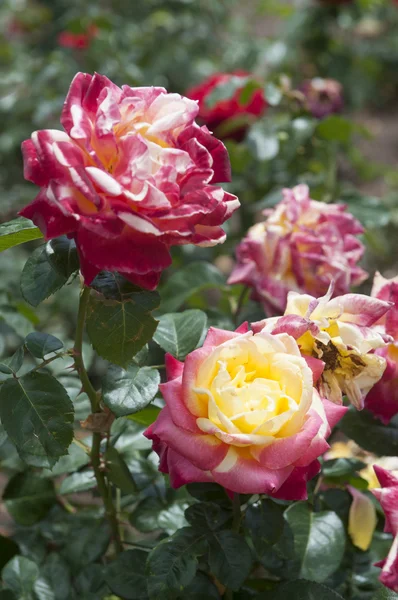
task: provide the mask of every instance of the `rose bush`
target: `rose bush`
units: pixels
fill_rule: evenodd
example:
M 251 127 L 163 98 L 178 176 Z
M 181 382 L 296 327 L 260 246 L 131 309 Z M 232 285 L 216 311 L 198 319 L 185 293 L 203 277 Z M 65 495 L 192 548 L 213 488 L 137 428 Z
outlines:
M 363 232 L 363 228 L 355 218 L 345 211 L 345 206 L 338 204 L 327 204 L 315 201 L 310 198 L 308 185 L 299 185 L 292 189 L 284 189 L 283 194 L 284 198 L 274 209 L 265 211 L 268 219 L 251 227 L 247 235 L 237 247 L 237 263 L 229 279 L 230 284 L 244 284 L 252 288 L 252 298 L 262 303 L 267 314 L 281 314 L 285 310 L 288 291 L 306 292 L 318 296 L 326 293 L 331 282 L 334 281 L 334 294 L 339 295 L 346 293 L 352 285 L 359 285 L 367 276 L 366 272 L 357 265 L 364 252 L 364 247 L 356 236 Z
M 153 441 L 153 448 L 160 455 L 160 471 L 170 474 L 172 486 L 179 487 L 187 483 L 215 481 L 233 493 L 265 493 L 277 498 L 295 500 L 307 498 L 306 482 L 320 472 L 318 458 L 329 447 L 326 440 L 332 428 L 346 410 L 320 397 L 313 385 L 324 369 L 321 360 L 303 358 L 294 339 L 286 334 L 253 333 L 243 326 L 234 333 L 211 328 L 202 347 L 188 355 L 184 363 L 167 356 L 168 382 L 160 385 L 166 404 L 155 423 L 148 428 L 145 435 Z
M 197 103 L 159 87 L 138 88 L 118 87 L 104 76 L 80 73 L 74 78 L 64 105 L 61 121 L 65 131 L 45 130 L 34 132 L 31 139 L 23 143 L 26 178 L 42 188 L 36 199 L 19 213 L 39 225 L 47 240 L 65 234 L 74 238 L 79 252 L 82 273 L 88 285 L 101 270 L 115 270 L 136 284 L 152 290 L 157 286 L 161 272 L 171 263 L 169 249 L 171 245 L 192 244 L 211 246 L 223 242 L 226 236 L 221 226 L 239 205 L 237 198 L 214 184 L 230 179 L 230 168 L 226 148 L 205 129 L 194 122 L 198 112 Z

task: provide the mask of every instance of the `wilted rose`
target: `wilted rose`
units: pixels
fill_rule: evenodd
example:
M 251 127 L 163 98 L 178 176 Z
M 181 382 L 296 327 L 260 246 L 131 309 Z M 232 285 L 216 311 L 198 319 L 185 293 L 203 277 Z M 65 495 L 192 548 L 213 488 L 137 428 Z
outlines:
M 300 85 L 299 90 L 303 95 L 303 105 L 315 118 L 322 118 L 332 114 L 338 113 L 342 111 L 344 105 L 343 98 L 343 90 L 341 85 L 338 81 L 331 79 L 314 78 L 310 80 L 306 80 Z
M 315 460 L 329 448 L 326 441 L 331 429 L 346 410 L 320 398 L 313 381 L 322 373 L 323 363 L 314 359 L 310 364 L 301 356 L 296 341 L 287 334 L 274 335 L 264 332 L 254 334 L 241 326 L 235 333 L 211 328 L 202 347 L 189 354 L 183 363 L 168 355 L 166 360 L 168 381 L 160 387 L 167 405 L 144 434 L 153 441 L 153 447 L 160 457 L 160 471 L 170 474 L 172 486 L 177 487 L 192 482 L 216 482 L 233 492 L 244 493 L 264 493 L 280 498 L 295 500 L 306 498 L 306 482 L 319 472 L 319 462 Z
M 75 239 L 86 284 L 90 283 L 100 270 L 117 271 L 136 284 L 151 289 L 156 287 L 161 273 L 171 262 L 169 248 L 174 245 L 191 244 L 210 246 L 224 242 L 226 235 L 220 226 L 240 206 L 237 198 L 214 184 L 230 179 L 229 159 L 224 145 L 210 134 L 206 127 L 200 127 L 194 122 L 198 111 L 197 103 L 159 87 L 119 88 L 104 76 L 80 73 L 74 78 L 64 105 L 61 122 L 66 132 L 51 130 L 36 131 L 22 146 L 25 164 L 24 176 L 41 187 L 39 194 L 20 214 L 33 220 L 49 239 L 65 234 Z
M 364 253 L 364 247 L 356 236 L 364 231 L 362 226 L 351 214 L 347 213 L 345 205 L 339 204 L 328 204 L 312 200 L 309 195 L 309 188 L 305 185 L 299 185 L 292 189 L 283 190 L 283 200 L 276 205 L 274 209 L 265 211 L 268 216 L 266 220 L 251 227 L 247 235 L 237 247 L 237 264 L 229 279 L 230 284 L 239 283 L 251 286 L 253 298 L 262 303 L 267 314 L 281 314 L 285 310 L 288 291 L 306 292 L 319 297 L 326 293 L 331 282 L 334 281 L 334 293 L 338 296 L 349 291 L 351 285 L 358 285 L 367 277 L 367 273 L 356 265 Z
M 254 89 L 245 102 L 241 98 L 241 92 L 250 77 L 249 73 L 242 71 L 231 73 L 220 73 L 212 75 L 199 85 L 187 91 L 187 96 L 199 102 L 199 119 L 213 131 L 224 124 L 225 132 L 215 131 L 222 139 L 230 137 L 239 140 L 243 137 L 248 124 L 263 114 L 268 106 L 261 88 Z
M 287 333 L 295 338 L 303 355 L 322 360 L 325 365 L 319 384 L 321 395 L 338 404 L 342 404 L 342 395 L 346 394 L 353 405 L 359 409 L 363 409 L 365 396 L 381 377 L 386 366 L 384 358 L 374 353 L 374 349 L 385 347 L 385 337 L 371 326 L 390 309 L 390 303 L 360 294 L 347 294 L 330 300 L 331 293 L 318 299 L 308 295 L 289 292 L 285 316 L 266 319 L 253 325 L 255 331 L 266 331 L 276 334 L 283 332 Z

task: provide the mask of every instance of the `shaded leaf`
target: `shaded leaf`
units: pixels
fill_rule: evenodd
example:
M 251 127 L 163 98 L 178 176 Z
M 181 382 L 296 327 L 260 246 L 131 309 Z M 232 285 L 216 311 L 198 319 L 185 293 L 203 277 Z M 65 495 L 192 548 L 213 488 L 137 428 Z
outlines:
M 124 492 L 129 494 L 133 494 L 137 492 L 137 487 L 125 461 L 116 448 L 109 446 L 105 453 L 105 458 L 107 470 L 107 476 L 110 481 Z
M 398 453 L 398 423 L 391 421 L 388 425 L 384 425 L 367 410 L 359 411 L 350 409 L 339 423 L 339 428 L 351 439 L 363 448 L 380 456 L 396 456 Z
M 74 528 L 70 529 L 68 542 L 64 550 L 64 555 L 72 567 L 79 570 L 85 565 L 89 564 L 95 561 L 105 553 L 110 541 L 110 530 L 109 525 L 103 518 L 99 521 L 74 522 Z
M 203 555 L 206 551 L 205 536 L 190 528 L 182 528 L 174 535 L 159 544 L 149 555 L 147 563 L 147 569 L 148 579 L 147 579 L 149 598 L 152 600 L 168 600 L 174 598 L 177 593 L 181 593 L 191 582 L 195 576 L 198 563 L 197 557 Z
M 258 502 L 249 506 L 245 514 L 245 525 L 249 531 L 254 545 L 258 553 L 261 554 L 265 546 L 272 545 L 276 543 L 283 533 L 284 527 L 283 509 L 270 499 L 263 499 Z
M 221 583 L 232 590 L 238 590 L 242 585 L 250 573 L 253 561 L 251 551 L 244 538 L 244 537 L 232 531 L 226 530 L 219 532 L 214 532 L 208 537 L 209 549 L 209 562 L 210 570 Z
M 16 351 L 9 359 L 5 359 L 0 365 L 0 372 L 7 374 L 16 374 L 20 369 L 23 363 L 24 357 L 24 349 L 21 345 Z
M 36 249 L 29 257 L 23 269 L 21 276 L 21 291 L 24 298 L 27 302 L 33 306 L 38 306 L 41 302 L 63 286 L 67 282 L 67 278 L 60 274 L 58 270 L 49 262 L 46 251 L 46 244 Z
M 257 160 L 262 161 L 267 161 L 276 157 L 279 152 L 279 140 L 276 134 L 264 131 L 257 127 L 253 127 L 249 132 L 247 139 L 248 146 Z
M 70 494 L 88 490 L 96 487 L 96 481 L 94 473 L 92 470 L 87 470 L 81 472 L 73 473 L 64 479 L 61 484 L 59 491 L 60 494 L 65 495 Z
M 185 588 L 183 595 L 177 597 L 180 599 L 183 600 L 221 600 L 221 597 L 214 583 L 204 573 L 198 572 L 195 576 L 191 583 Z
M 185 512 L 185 517 L 192 527 L 200 530 L 207 529 L 211 531 L 219 529 L 231 518 L 231 511 L 223 510 L 221 507 L 214 503 L 208 502 L 203 503 L 196 503 L 189 506 Z
M 107 567 L 105 573 L 105 581 L 114 593 L 121 596 L 127 600 L 144 600 L 148 599 L 145 569 L 148 553 L 140 550 L 129 550 L 122 553 L 111 563 Z
M 0 224 L 0 252 L 20 244 L 44 237 L 39 228 L 34 225 L 32 221 L 23 217 L 17 217 L 15 220 Z
M 125 369 L 112 365 L 108 369 L 107 373 L 103 381 L 103 401 L 117 417 L 128 415 L 139 412 L 147 406 L 157 393 L 160 380 L 159 372 L 155 369 L 148 367 L 139 368 L 137 365 L 131 365 Z
M 63 343 L 59 339 L 54 336 L 50 334 L 39 332 L 31 332 L 25 339 L 25 344 L 27 348 L 32 355 L 38 358 L 44 358 L 48 353 L 55 352 L 63 348 Z
M 72 590 L 70 572 L 67 564 L 63 558 L 57 552 L 51 552 L 46 558 L 44 563 L 40 568 L 40 577 L 35 581 L 34 590 L 38 600 L 69 600 L 72 596 Z
M 342 596 L 341 596 L 333 590 L 323 585 L 311 581 L 301 580 L 295 580 L 297 581 L 292 581 L 279 585 L 272 593 L 272 600 L 344 600 Z
M 42 478 L 37 474 L 31 471 L 24 471 L 13 476 L 9 481 L 3 494 L 3 500 L 8 511 L 17 523 L 24 526 L 30 526 L 44 518 L 55 502 L 56 498 L 52 480 Z
M 2 579 L 5 585 L 12 590 L 19 600 L 35 600 L 33 590 L 34 584 L 39 575 L 39 568 L 35 563 L 27 558 L 20 556 L 16 556 L 10 560 L 3 569 L 2 574 Z
M 353 132 L 353 124 L 349 120 L 337 115 L 330 115 L 322 120 L 318 125 L 316 130 L 319 136 L 329 141 L 335 141 L 345 143 L 349 141 Z
M 51 375 L 37 372 L 31 372 L 18 379 L 8 379 L 0 388 L 0 417 L 5 430 L 19 451 L 29 454 L 57 458 L 65 454 L 73 438 L 73 422 L 74 412 L 73 405 L 63 386 Z
M 169 278 L 161 291 L 161 309 L 163 313 L 169 313 L 176 310 L 191 296 L 199 292 L 209 288 L 220 287 L 225 285 L 225 279 L 218 269 L 210 263 L 204 262 L 193 262 L 180 269 Z
M 2 569 L 7 562 L 9 562 L 13 557 L 19 553 L 19 548 L 16 542 L 10 538 L 0 535 L 0 569 Z M 4 495 L 3 500 L 4 502 Z
M 74 240 L 70 239 L 66 236 L 61 236 L 50 241 L 46 244 L 45 251 L 49 262 L 61 276 L 67 279 L 75 272 L 79 269 L 80 265 L 76 245 Z
M 156 343 L 164 350 L 174 356 L 179 360 L 183 360 L 187 354 L 197 348 L 203 336 L 207 322 L 207 316 L 203 311 L 194 309 L 178 313 L 171 313 L 163 315 L 159 318 L 159 323 L 153 338 Z
M 120 290 L 119 295 L 120 299 L 116 299 L 97 294 L 90 297 L 87 309 L 87 318 L 86 322 L 88 335 L 93 346 L 99 355 L 115 364 L 124 367 L 130 362 L 135 354 L 152 338 L 157 326 L 157 321 L 152 317 L 151 312 L 158 305 L 158 297 L 157 293 L 139 290 L 124 295 Z

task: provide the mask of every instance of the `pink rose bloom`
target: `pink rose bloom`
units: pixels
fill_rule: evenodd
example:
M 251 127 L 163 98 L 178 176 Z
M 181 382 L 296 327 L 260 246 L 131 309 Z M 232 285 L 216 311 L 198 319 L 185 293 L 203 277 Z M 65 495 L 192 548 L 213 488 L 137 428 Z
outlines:
M 244 325 L 234 332 L 210 328 L 203 347 L 190 353 L 183 363 L 166 354 L 166 361 L 168 381 L 160 386 L 166 404 L 155 422 L 146 430 L 145 435 L 153 441 L 153 449 L 160 455 L 160 471 L 169 473 L 172 486 L 176 488 L 191 482 L 216 482 L 230 491 L 240 493 L 263 493 L 287 500 L 301 500 L 307 497 L 306 482 L 319 472 L 318 457 L 330 447 L 326 440 L 332 428 L 347 410 L 320 398 L 313 381 L 322 372 L 323 364 L 318 359 L 308 363 L 301 355 L 295 339 L 285 334 L 272 335 L 264 332 L 254 334 Z
M 382 300 L 358 294 L 348 294 L 331 299 L 333 286 L 325 297 L 318 298 L 305 294 L 289 292 L 285 316 L 269 318 L 252 325 L 254 331 L 266 331 L 273 334 L 287 333 L 296 340 L 302 354 L 310 360 L 317 359 L 323 361 L 324 367 L 318 386 L 322 396 L 337 404 L 342 404 L 342 395 L 346 394 L 351 403 L 359 410 L 363 408 L 365 396 L 380 379 L 386 367 L 386 359 L 373 352 L 379 348 L 384 348 L 389 337 L 377 331 L 372 325 L 385 315 L 390 310 L 391 304 Z
M 292 189 L 283 190 L 283 200 L 272 209 L 264 212 L 268 217 L 265 221 L 257 224 L 250 228 L 247 235 L 237 247 L 237 264 L 229 279 L 230 284 L 245 284 L 252 288 L 252 298 L 262 303 L 267 314 L 281 314 L 285 310 L 288 292 L 292 290 L 317 296 L 325 294 L 333 280 L 335 295 L 340 295 L 348 292 L 351 285 L 358 285 L 367 278 L 367 273 L 356 265 L 364 253 L 364 247 L 356 236 L 364 231 L 360 223 L 350 214 L 345 212 L 345 204 L 328 204 L 312 200 L 309 195 L 309 188 L 305 185 L 299 185 Z
M 378 321 L 375 326 L 377 330 L 390 336 L 392 341 L 387 346 L 377 350 L 377 354 L 383 357 L 387 361 L 387 366 L 382 378 L 372 389 L 366 397 L 365 407 L 369 410 L 386 425 L 390 422 L 393 417 L 398 413 L 398 276 L 389 280 L 384 278 L 380 273 L 376 273 L 375 276 L 371 295 L 378 299 L 391 302 L 393 305 L 389 312 Z
M 39 194 L 20 214 L 34 221 L 48 240 L 64 234 L 75 239 L 79 254 L 82 274 L 88 285 L 101 270 L 117 271 L 135 284 L 150 289 L 156 288 L 162 271 L 171 263 L 169 249 L 171 245 L 191 244 L 210 246 L 223 242 L 226 236 L 221 226 L 240 204 L 237 198 L 214 184 L 231 179 L 229 160 L 225 146 L 210 134 L 206 127 L 200 127 L 194 122 L 198 111 L 197 103 L 159 87 L 119 88 L 103 75 L 78 73 L 72 83 L 63 108 L 61 122 L 66 131 L 50 130 L 36 131 L 22 146 L 25 164 L 24 177 L 41 187 Z
M 374 466 L 374 469 L 381 486 L 381 488 L 371 490 L 379 501 L 385 514 L 385 526 L 384 531 L 390 533 L 394 536 L 394 540 L 387 558 L 379 562 L 374 565 L 383 568 L 379 580 L 387 587 L 398 593 L 398 479 L 390 472 L 378 466 Z

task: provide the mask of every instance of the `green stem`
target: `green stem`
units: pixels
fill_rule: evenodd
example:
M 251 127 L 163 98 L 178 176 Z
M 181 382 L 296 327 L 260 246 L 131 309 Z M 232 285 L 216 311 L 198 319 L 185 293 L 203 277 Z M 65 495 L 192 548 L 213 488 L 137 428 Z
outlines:
M 233 511 L 233 516 L 232 529 L 235 533 L 239 533 L 241 522 L 242 513 L 241 512 L 240 495 L 234 492 L 232 501 Z M 233 600 L 233 591 L 227 588 L 224 595 L 225 600 Z
M 101 412 L 99 397 L 90 380 L 86 369 L 84 363 L 82 351 L 83 347 L 83 337 L 87 307 L 91 288 L 84 286 L 82 290 L 80 298 L 75 341 L 73 353 L 74 357 L 75 367 L 79 375 L 83 389 L 86 393 L 90 401 L 92 413 L 96 413 Z M 93 435 L 91 451 L 91 461 L 97 483 L 98 490 L 102 498 L 106 514 L 110 524 L 116 553 L 122 552 L 123 548 L 120 537 L 119 525 L 115 508 L 112 500 L 111 488 L 107 483 L 104 473 L 101 469 L 101 454 L 100 450 L 101 442 L 101 434 L 94 431 Z

